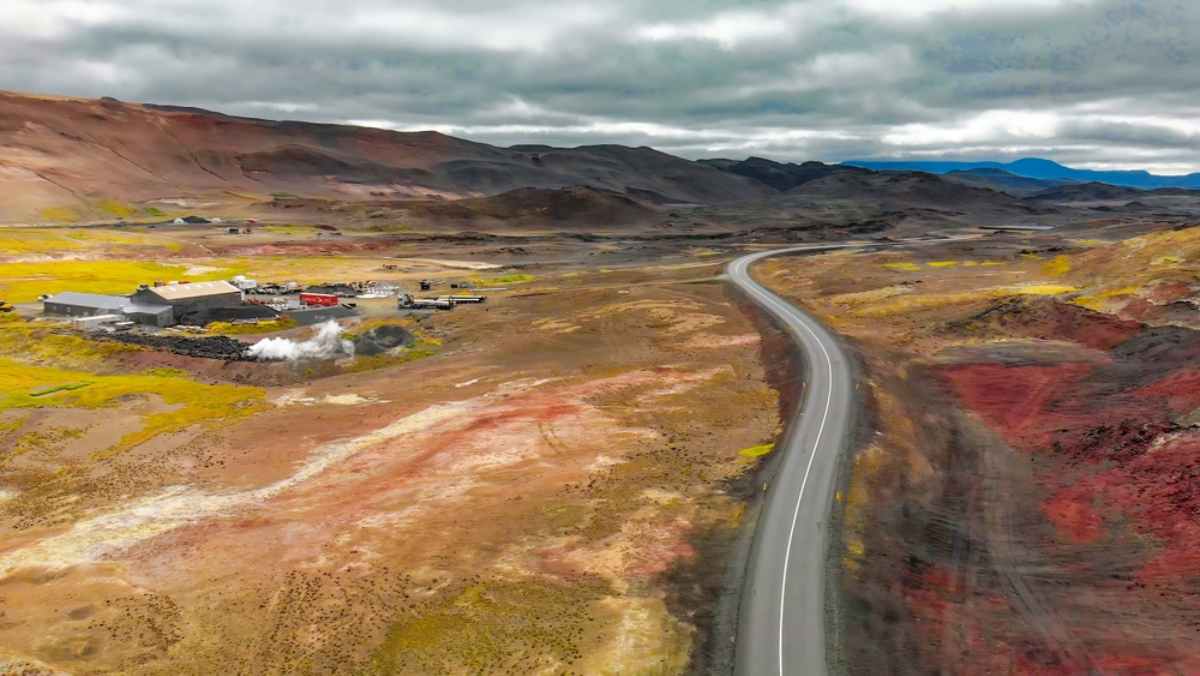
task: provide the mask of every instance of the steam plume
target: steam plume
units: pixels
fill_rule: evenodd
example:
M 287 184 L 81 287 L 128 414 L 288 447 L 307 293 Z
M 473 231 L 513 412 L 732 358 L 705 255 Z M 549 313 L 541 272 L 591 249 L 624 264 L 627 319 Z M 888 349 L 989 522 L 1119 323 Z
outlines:
M 313 338 L 300 342 L 280 337 L 265 338 L 252 345 L 248 350 L 249 355 L 259 360 L 292 360 L 330 358 L 341 354 L 354 355 L 354 345 L 352 341 L 341 339 L 342 329 L 336 321 L 330 320 L 319 325 L 317 333 Z

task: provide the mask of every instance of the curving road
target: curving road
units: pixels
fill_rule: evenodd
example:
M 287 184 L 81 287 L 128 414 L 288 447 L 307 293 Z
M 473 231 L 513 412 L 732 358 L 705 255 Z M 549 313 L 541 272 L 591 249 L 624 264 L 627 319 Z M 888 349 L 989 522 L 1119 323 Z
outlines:
M 825 596 L 828 525 L 837 461 L 847 445 L 851 413 L 855 403 L 850 365 L 835 336 L 810 316 L 791 305 L 752 279 L 748 270 L 757 260 L 781 254 L 842 248 L 848 245 L 813 245 L 750 254 L 734 260 L 725 269 L 730 280 L 785 327 L 803 352 L 806 374 L 803 398 L 776 450 L 783 459 L 768 488 L 764 508 L 756 528 L 740 605 L 735 660 L 735 673 L 815 676 L 826 673 Z

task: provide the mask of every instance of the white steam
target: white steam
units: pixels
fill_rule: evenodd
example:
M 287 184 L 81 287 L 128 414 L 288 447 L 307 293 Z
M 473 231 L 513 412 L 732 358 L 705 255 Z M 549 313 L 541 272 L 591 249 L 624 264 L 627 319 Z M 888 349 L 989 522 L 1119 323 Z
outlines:
M 354 345 L 352 341 L 340 338 L 343 329 L 336 321 L 330 320 L 319 325 L 317 333 L 313 338 L 300 342 L 280 337 L 264 338 L 247 349 L 250 356 L 259 360 L 292 360 L 330 358 L 343 354 L 353 356 L 354 352 Z

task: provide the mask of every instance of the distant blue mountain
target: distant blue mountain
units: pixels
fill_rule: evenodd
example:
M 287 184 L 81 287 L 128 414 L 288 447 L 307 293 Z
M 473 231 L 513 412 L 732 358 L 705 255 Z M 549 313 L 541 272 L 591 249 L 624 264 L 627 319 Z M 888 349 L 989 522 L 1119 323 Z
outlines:
M 1020 176 L 1037 179 L 1076 182 L 1097 182 L 1140 189 L 1179 188 L 1200 189 L 1200 173 L 1176 176 L 1155 175 L 1143 170 L 1119 171 L 1099 171 L 1070 168 L 1053 161 L 1039 158 L 1025 158 L 1010 163 L 992 162 L 920 161 L 883 161 L 859 160 L 847 161 L 842 164 L 880 171 L 920 171 L 936 174 L 983 169 L 998 169 Z

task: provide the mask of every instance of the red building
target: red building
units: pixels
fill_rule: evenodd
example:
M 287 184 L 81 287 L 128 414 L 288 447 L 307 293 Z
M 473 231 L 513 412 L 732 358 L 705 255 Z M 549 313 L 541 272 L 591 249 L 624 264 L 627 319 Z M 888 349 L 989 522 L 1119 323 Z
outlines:
M 302 304 L 312 306 L 336 306 L 340 303 L 338 296 L 330 294 L 310 293 L 301 293 L 298 298 Z

